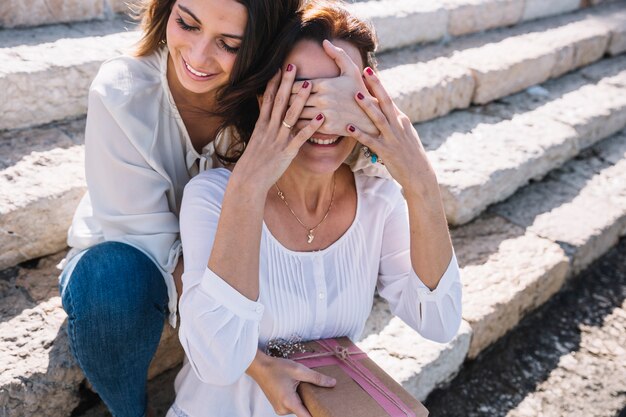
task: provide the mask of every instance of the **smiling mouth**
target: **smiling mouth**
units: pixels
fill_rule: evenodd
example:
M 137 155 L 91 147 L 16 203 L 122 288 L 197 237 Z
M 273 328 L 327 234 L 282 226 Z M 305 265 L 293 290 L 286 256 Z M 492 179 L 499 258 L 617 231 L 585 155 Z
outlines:
M 308 143 L 319 145 L 332 145 L 337 143 L 344 137 L 337 137 L 330 139 L 320 139 L 312 137 L 313 138 L 308 139 Z
M 192 74 L 198 77 L 207 78 L 214 74 L 208 74 L 198 71 L 193 68 L 183 59 L 183 62 L 187 70 Z

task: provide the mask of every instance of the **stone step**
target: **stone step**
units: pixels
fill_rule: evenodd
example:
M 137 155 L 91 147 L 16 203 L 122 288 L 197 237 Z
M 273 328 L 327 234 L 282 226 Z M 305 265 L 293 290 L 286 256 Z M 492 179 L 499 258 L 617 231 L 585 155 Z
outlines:
M 4 0 L 0 5 L 0 28 L 15 28 L 36 27 L 42 25 L 109 19 L 115 18 L 115 14 L 130 13 L 129 5 L 137 5 L 139 1 L 121 0 Z
M 578 0 L 563 0 L 547 3 L 540 0 L 451 0 L 443 2 L 431 0 L 418 2 L 411 0 L 355 1 L 348 7 L 356 14 L 372 21 L 380 30 L 382 40 L 381 49 L 394 48 L 414 43 L 436 41 L 451 36 L 457 36 L 498 27 L 509 26 L 525 21 L 569 12 L 591 5 L 590 3 Z M 30 27 L 34 26 L 112 18 L 114 13 L 130 13 L 130 7 L 139 5 L 141 0 L 4 0 L 0 5 L 0 28 Z
M 523 189 L 507 201 L 492 208 L 471 223 L 451 230 L 461 269 L 464 288 L 463 321 L 459 334 L 449 344 L 439 344 L 425 340 L 392 315 L 384 301 L 377 298 L 359 345 L 389 373 L 419 399 L 424 400 L 430 392 L 453 378 L 467 359 L 471 359 L 508 332 L 526 315 L 549 300 L 569 278 L 604 253 L 626 233 L 626 130 L 595 145 L 542 180 Z M 7 391 L 12 407 L 28 416 L 34 409 L 38 415 L 67 415 L 76 402 L 81 372 L 72 360 L 62 328 L 65 317 L 58 304 L 54 278 L 56 273 L 50 269 L 62 254 L 40 260 L 35 269 L 15 268 L 4 271 L 1 282 L 6 288 L 0 300 L 0 334 L 7 335 L 0 340 L 0 349 L 8 358 L 10 373 L 3 370 L 1 390 Z M 181 351 L 171 333 L 163 338 L 170 341 L 165 351 L 176 356 Z M 47 328 L 33 334 L 34 323 Z M 46 334 L 43 338 L 31 342 L 30 337 Z M 160 383 L 171 384 L 173 375 Z M 60 383 L 56 375 L 66 375 Z M 173 367 L 171 360 L 163 369 Z M 598 211 L 604 215 L 592 218 Z
M 446 44 L 417 49 L 407 48 L 380 56 L 383 80 L 401 108 L 416 122 L 428 120 L 468 106 L 472 103 L 481 104 L 510 94 L 600 59 L 606 53 L 615 55 L 626 51 L 626 0 L 613 4 L 515 27 L 458 39 Z M 0 31 L 0 88 L 14 99 L 0 102 L 0 130 L 22 128 L 83 115 L 86 111 L 88 87 L 102 61 L 131 48 L 138 37 L 138 32 L 123 30 L 130 25 L 123 18 L 110 21 L 32 29 Z
M 449 344 L 438 344 L 423 339 L 401 321 L 391 315 L 385 302 L 377 299 L 363 339 L 359 343 L 381 366 L 420 400 L 424 400 L 434 387 L 442 386 L 456 375 L 463 361 L 476 358 L 478 354 L 512 329 L 527 314 L 542 305 L 561 289 L 566 280 L 586 267 L 616 244 L 620 236 L 626 236 L 626 130 L 597 144 L 546 177 L 543 181 L 527 186 L 507 201 L 492 208 L 471 223 L 452 230 L 452 238 L 462 271 L 463 293 L 463 324 L 457 337 Z
M 415 44 L 435 42 L 492 29 L 511 26 L 532 20 L 571 12 L 592 5 L 579 0 L 563 0 L 547 2 L 543 0 L 429 0 L 424 1 L 406 0 L 381 0 L 379 1 L 357 2 L 349 7 L 353 13 L 372 22 L 377 29 L 380 40 L 379 50 L 383 51 Z
M 0 272 L 0 415 L 10 417 L 48 417 L 69 416 L 79 402 L 79 388 L 85 377 L 71 354 L 67 335 L 67 316 L 62 308 L 58 288 L 58 271 L 55 266 L 66 255 L 65 251 Z M 155 358 L 149 370 L 150 379 L 181 363 L 184 354 L 178 341 L 177 332 L 166 324 Z
M 490 104 L 452 113 L 445 117 L 416 126 L 438 176 L 448 220 L 452 224 L 463 224 L 474 218 L 490 204 L 504 200 L 529 181 L 541 177 L 573 157 L 586 147 L 617 132 L 626 126 L 626 56 L 604 60 L 577 72 Z
M 416 127 L 437 173 L 448 219 L 451 224 L 462 224 L 474 218 L 489 205 L 505 199 L 533 178 L 539 178 L 573 157 L 586 147 L 626 127 L 626 56 L 603 61 L 524 93 L 509 97 L 496 103 L 457 112 Z M 84 118 L 70 122 L 31 129 L 0 133 L 0 155 L 6 155 L 0 162 L 0 231 L 0 243 L 4 249 L 0 256 L 0 269 L 15 265 L 19 262 L 57 252 L 65 246 L 66 232 L 77 204 L 85 190 L 83 164 L 83 140 Z
M 464 109 L 473 104 L 484 104 L 520 91 L 596 61 L 606 54 L 614 56 L 626 51 L 626 1 L 591 10 L 567 15 L 456 39 L 445 44 L 420 47 L 411 47 L 383 54 L 379 57 L 382 80 L 400 108 L 415 122 L 427 121 L 444 115 L 455 109 Z
M 528 316 L 515 328 L 472 362 L 467 363 L 451 383 L 431 393 L 425 404 L 432 416 L 443 417 L 471 416 L 476 417 L 506 416 L 511 417 L 557 417 L 574 416 L 597 417 L 623 417 L 626 413 L 626 399 L 624 392 L 626 381 L 626 239 L 622 238 L 616 246 L 578 275 L 560 292 L 547 303 Z

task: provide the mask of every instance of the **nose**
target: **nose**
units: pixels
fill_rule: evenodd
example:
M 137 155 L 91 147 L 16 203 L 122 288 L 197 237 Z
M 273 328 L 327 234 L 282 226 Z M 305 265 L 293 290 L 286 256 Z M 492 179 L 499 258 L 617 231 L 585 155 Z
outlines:
M 194 43 L 190 49 L 190 53 L 187 59 L 189 59 L 189 63 L 194 69 L 205 72 L 210 70 L 215 56 L 215 52 L 212 48 L 212 42 L 209 40 L 204 40 Z

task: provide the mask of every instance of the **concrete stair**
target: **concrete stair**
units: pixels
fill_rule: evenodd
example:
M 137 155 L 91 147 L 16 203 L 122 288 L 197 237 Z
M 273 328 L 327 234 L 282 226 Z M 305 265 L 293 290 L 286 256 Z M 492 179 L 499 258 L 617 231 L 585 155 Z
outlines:
M 408 47 L 380 56 L 382 76 L 398 103 L 415 122 L 425 121 L 474 104 L 483 104 L 519 91 L 600 59 L 605 53 L 616 55 L 626 50 L 626 2 L 620 1 L 615 4 L 582 11 L 560 18 L 525 24 L 493 33 L 481 34 L 418 50 Z M 87 88 L 102 62 L 129 49 L 139 36 L 126 19 L 118 18 L 110 21 L 72 24 L 37 30 L 9 30 L 0 32 L 0 50 L 0 89 L 16 99 L 0 102 L 0 130 L 17 129 L 80 116 L 86 112 Z
M 395 378 L 420 399 L 455 376 L 465 360 L 472 359 L 516 325 L 529 312 L 546 302 L 570 277 L 608 250 L 626 231 L 626 56 L 619 55 L 626 50 L 626 0 L 581 10 L 581 3 L 569 1 L 457 0 L 418 2 L 411 0 L 372 0 L 353 4 L 352 9 L 373 19 L 387 51 L 379 56 L 382 78 L 401 108 L 411 116 L 436 170 L 462 273 L 464 289 L 463 324 L 456 339 L 443 345 L 424 340 L 392 315 L 385 303 L 377 298 L 360 345 Z M 60 306 L 54 265 L 64 256 L 66 231 L 75 207 L 85 190 L 82 158 L 86 91 L 101 62 L 127 49 L 138 36 L 121 17 L 99 21 L 0 31 L 0 87 L 12 99 L 0 101 L 0 300 L 0 416 L 68 416 L 80 401 L 79 388 L 84 378 L 70 353 L 65 332 L 65 315 Z M 150 377 L 176 366 L 183 357 L 174 331 L 166 327 Z M 423 30 L 424 36 L 397 30 L 405 38 L 395 39 L 384 30 L 394 24 Z M 0 5 L 0 23 L 5 15 Z

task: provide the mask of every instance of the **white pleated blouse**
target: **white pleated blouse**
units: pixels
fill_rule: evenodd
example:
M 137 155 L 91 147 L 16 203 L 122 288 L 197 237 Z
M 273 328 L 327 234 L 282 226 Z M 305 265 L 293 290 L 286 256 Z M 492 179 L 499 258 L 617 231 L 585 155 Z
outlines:
M 257 348 L 264 348 L 269 340 L 277 338 L 309 340 L 345 336 L 358 341 L 371 310 L 375 290 L 389 302 L 391 311 L 426 338 L 439 342 L 449 342 L 459 329 L 461 318 L 461 286 L 458 266 L 454 254 L 436 290 L 431 291 L 419 278 L 411 267 L 408 209 L 398 185 L 391 180 L 366 176 L 356 171 L 357 207 L 355 219 L 343 236 L 326 249 L 312 252 L 297 252 L 287 249 L 273 237 L 269 229 L 263 224 L 260 252 L 260 294 L 257 302 L 246 298 L 207 268 L 230 171 L 220 168 L 202 172 L 185 187 L 180 219 L 181 237 L 185 253 L 184 291 L 179 303 L 180 319 L 179 337 L 186 354 L 183 367 L 176 379 L 176 399 L 167 416 L 216 417 L 275 416 L 273 408 L 256 382 L 245 373 L 254 358 Z

